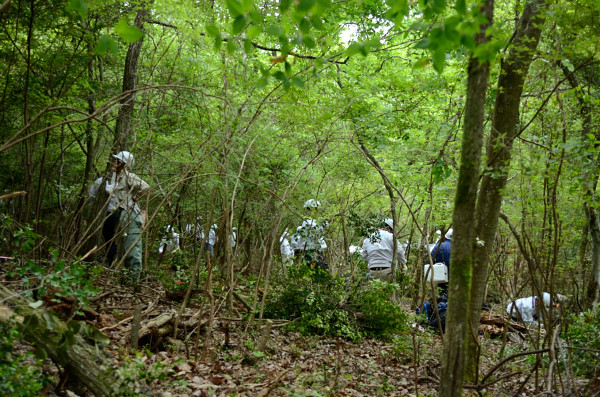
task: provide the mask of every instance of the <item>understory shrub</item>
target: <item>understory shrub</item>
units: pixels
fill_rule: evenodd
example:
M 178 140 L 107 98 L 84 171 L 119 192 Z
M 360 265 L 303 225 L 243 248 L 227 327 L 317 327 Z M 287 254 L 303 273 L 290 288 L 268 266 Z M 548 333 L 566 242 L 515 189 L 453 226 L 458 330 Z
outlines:
M 392 293 L 397 290 L 398 285 L 383 282 L 376 280 L 369 282 L 361 280 L 353 284 L 342 277 L 332 276 L 320 269 L 312 270 L 303 264 L 294 264 L 288 268 L 287 275 L 281 275 L 273 280 L 272 289 L 267 297 L 264 316 L 268 318 L 280 318 L 293 320 L 292 327 L 305 334 L 313 334 L 338 336 L 353 340 L 357 340 L 366 335 L 380 337 L 407 331 L 407 317 L 398 304 L 389 300 Z
M 32 353 L 24 354 L 14 352 L 14 346 L 19 337 L 19 332 L 15 324 L 9 321 L 2 321 L 0 324 L 0 395 L 7 396 L 29 396 L 38 395 L 48 380 L 43 374 L 36 369 L 41 367 L 41 360 L 36 360 L 36 365 L 32 366 L 26 361 L 31 360 L 35 360 Z
M 598 330 L 600 329 L 600 310 L 581 313 L 573 316 L 568 323 L 567 335 L 569 343 L 571 347 L 570 352 L 573 372 L 577 375 L 588 377 L 595 376 L 600 369 L 600 334 Z
M 303 264 L 296 264 L 289 266 L 287 275 L 282 275 L 274 281 L 273 288 L 268 297 L 265 309 L 265 317 L 280 318 L 294 320 L 293 327 L 299 331 L 306 334 L 333 335 L 355 340 L 361 337 L 360 333 L 355 320 L 347 311 L 341 309 L 348 295 L 345 281 L 338 277 L 332 277 L 327 273 L 318 268 L 314 270 Z
M 360 310 L 364 317 L 363 328 L 370 334 L 377 337 L 385 336 L 391 334 L 405 333 L 408 332 L 408 315 L 401 308 L 399 304 L 389 298 L 400 288 L 397 284 L 383 282 L 379 280 L 372 280 L 363 288 L 357 298 Z

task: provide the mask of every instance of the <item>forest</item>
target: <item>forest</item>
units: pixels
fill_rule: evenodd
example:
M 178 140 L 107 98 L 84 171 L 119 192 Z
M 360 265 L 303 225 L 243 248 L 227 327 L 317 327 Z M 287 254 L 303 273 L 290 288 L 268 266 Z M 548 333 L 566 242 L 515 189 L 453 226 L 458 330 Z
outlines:
M 600 3 L 596 0 L 196 0 L 0 0 L 0 395 L 13 396 L 591 396 L 600 395 L 600 198 L 596 196 L 600 171 Z M 367 247 L 383 243 L 385 233 L 390 234 L 389 260 L 379 268 L 366 253 Z M 451 263 L 433 266 L 445 242 L 452 243 Z M 446 270 L 447 284 L 438 285 L 426 269 Z M 532 319 L 509 309 L 531 301 Z

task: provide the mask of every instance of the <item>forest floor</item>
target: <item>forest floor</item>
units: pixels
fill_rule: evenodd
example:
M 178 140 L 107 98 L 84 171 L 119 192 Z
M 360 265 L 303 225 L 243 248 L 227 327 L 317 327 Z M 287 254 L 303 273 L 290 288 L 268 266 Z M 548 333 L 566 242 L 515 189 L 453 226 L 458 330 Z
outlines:
M 158 325 L 140 339 L 141 349 L 130 349 L 131 328 L 134 306 L 142 308 L 141 326 L 168 313 L 174 315 L 180 308 L 181 302 L 170 300 L 160 282 L 146 280 L 139 291 L 119 285 L 110 276 L 102 277 L 99 294 L 90 305 L 86 321 L 103 331 L 112 340 L 106 350 L 146 386 L 149 395 L 163 396 L 436 396 L 441 365 L 442 337 L 430 330 L 421 330 L 416 326 L 412 334 L 382 340 L 366 339 L 354 342 L 338 338 L 300 334 L 285 328 L 286 322 L 275 322 L 263 351 L 257 349 L 262 331 L 257 325 L 250 326 L 244 317 L 238 314 L 245 309 L 239 301 L 235 300 L 233 314 L 224 314 L 224 309 L 216 310 L 210 339 L 205 328 L 208 313 L 191 303 L 185 308 L 178 328 L 177 339 L 172 338 L 171 328 L 161 334 Z M 491 382 L 481 390 L 482 395 L 534 395 L 542 391 L 543 381 L 526 363 L 529 356 L 524 356 L 495 371 L 486 382 Z M 482 348 L 482 367 L 479 372 L 484 375 L 498 363 L 502 340 L 486 338 Z M 46 389 L 46 395 L 55 395 L 52 390 L 59 381 L 59 370 L 47 360 L 43 371 L 55 380 Z M 81 387 L 70 387 L 68 383 L 59 395 L 88 395 Z M 505 348 L 504 356 L 521 351 L 523 346 L 509 341 Z M 195 351 L 196 325 L 202 323 L 198 351 Z M 215 296 L 216 308 L 224 308 L 224 302 L 221 296 Z M 478 395 L 474 389 L 466 387 L 465 395 Z M 8 281 L 1 282 L 17 289 L 16 280 Z M 55 311 L 64 306 L 63 302 L 56 304 Z M 204 341 L 210 342 L 203 351 Z

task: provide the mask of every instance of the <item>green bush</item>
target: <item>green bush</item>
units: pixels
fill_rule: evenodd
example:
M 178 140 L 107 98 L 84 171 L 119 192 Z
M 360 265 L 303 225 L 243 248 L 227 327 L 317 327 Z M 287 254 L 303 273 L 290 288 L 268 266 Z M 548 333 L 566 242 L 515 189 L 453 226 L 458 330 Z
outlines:
M 363 327 L 367 333 L 380 337 L 392 334 L 404 333 L 408 332 L 408 316 L 401 308 L 399 304 L 390 299 L 391 295 L 399 289 L 397 284 L 383 282 L 379 280 L 372 280 L 361 291 L 357 298 L 360 310 L 364 317 L 364 322 Z
M 24 361 L 29 360 L 34 360 L 31 353 L 26 354 L 14 353 L 14 345 L 19 337 L 19 332 L 14 323 L 8 322 L 0 322 L 0 395 L 7 396 L 29 396 L 38 395 L 46 383 L 48 379 L 37 370 L 41 365 L 41 361 L 37 360 L 35 366 L 31 366 Z
M 571 347 L 571 359 L 573 371 L 577 375 L 590 377 L 595 375 L 599 369 L 600 365 L 600 334 L 598 330 L 600 329 L 600 310 L 589 311 L 572 317 L 568 322 L 569 326 L 567 330 L 567 335 L 569 343 Z
M 341 308 L 348 295 L 346 282 L 341 278 L 328 276 L 329 274 L 319 269 L 311 270 L 304 264 L 294 264 L 288 268 L 288 273 L 273 281 L 273 288 L 268 297 L 265 309 L 265 317 L 289 319 L 294 320 L 293 327 L 299 331 L 306 334 L 333 335 L 355 340 L 360 339 L 361 335 L 355 320 L 349 313 Z
M 390 301 L 390 295 L 399 288 L 397 284 L 386 283 L 376 280 L 367 283 L 365 279 L 353 284 L 340 277 L 332 276 L 320 270 L 313 271 L 303 264 L 297 264 L 288 268 L 288 273 L 272 281 L 273 290 L 269 293 L 265 310 L 265 317 L 294 320 L 293 327 L 302 333 L 311 334 L 339 336 L 356 341 L 365 335 L 380 337 L 407 331 L 407 315 L 402 310 L 399 304 Z M 359 311 L 362 316 L 354 316 Z M 355 319 L 361 318 L 360 323 Z

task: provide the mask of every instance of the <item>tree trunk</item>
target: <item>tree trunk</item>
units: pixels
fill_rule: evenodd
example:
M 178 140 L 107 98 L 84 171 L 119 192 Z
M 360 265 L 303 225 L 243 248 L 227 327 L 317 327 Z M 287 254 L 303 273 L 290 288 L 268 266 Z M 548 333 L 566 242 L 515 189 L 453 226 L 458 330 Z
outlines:
M 65 323 L 43 309 L 35 309 L 29 306 L 29 302 L 21 298 L 19 294 L 0 285 L 0 300 L 19 316 L 20 330 L 25 340 L 33 344 L 36 348 L 41 349 L 56 363 L 65 369 L 65 372 L 79 380 L 96 396 L 120 395 L 135 390 L 136 386 L 127 381 L 119 372 L 113 357 L 94 342 L 87 342 L 94 339 L 94 334 L 98 331 L 81 322 L 73 321 Z M 81 335 L 87 330 L 85 337 Z M 7 318 L 0 318 L 4 322 Z M 98 333 L 99 336 L 106 337 Z
M 454 233 L 452 244 L 451 265 L 449 269 L 449 286 L 448 309 L 446 320 L 446 336 L 443 353 L 442 375 L 440 382 L 440 396 L 462 396 L 465 359 L 465 341 L 468 322 L 472 258 L 472 243 L 474 236 L 475 219 L 472 215 L 475 209 L 481 153 L 483 142 L 483 125 L 489 66 L 488 62 L 482 63 L 472 56 L 468 68 L 468 82 L 465 109 L 460 169 L 457 183 L 453 217 Z M 486 16 L 487 22 L 481 25 L 476 41 L 479 46 L 489 41 L 485 31 L 493 20 L 494 0 L 486 0 L 482 7 L 482 14 Z
M 143 41 L 143 36 L 140 40 L 130 43 L 126 57 L 123 81 L 122 92 L 127 93 L 120 102 L 120 107 L 116 122 L 114 152 L 128 148 L 130 135 L 132 113 L 134 108 L 134 101 L 135 95 L 133 91 L 136 87 L 138 63 Z M 135 19 L 134 26 L 141 30 L 148 16 L 146 4 L 142 3 Z
M 488 271 L 489 258 L 497 228 L 503 194 L 507 181 L 511 157 L 512 143 L 518 132 L 519 110 L 524 81 L 539 41 L 543 17 L 540 12 L 545 5 L 544 0 L 534 0 L 527 3 L 517 26 L 513 42 L 507 59 L 502 61 L 490 136 L 487 145 L 488 170 L 483 177 L 476 209 L 476 236 L 480 240 L 474 244 L 471 296 L 470 294 L 470 328 L 469 349 L 467 365 L 467 376 L 471 379 L 475 379 L 477 366 L 477 332 L 482 303 L 484 296 Z

